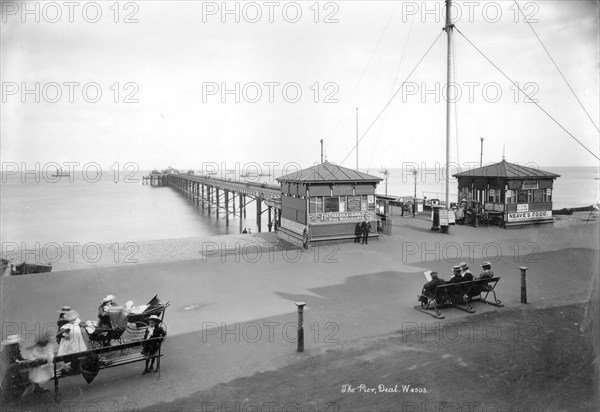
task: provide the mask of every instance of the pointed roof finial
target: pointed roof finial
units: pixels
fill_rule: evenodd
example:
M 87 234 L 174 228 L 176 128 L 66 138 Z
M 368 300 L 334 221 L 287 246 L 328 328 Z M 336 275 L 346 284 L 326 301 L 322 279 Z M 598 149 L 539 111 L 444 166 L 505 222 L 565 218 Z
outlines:
M 502 159 L 504 162 L 505 158 L 505 145 L 503 145 L 503 152 Z

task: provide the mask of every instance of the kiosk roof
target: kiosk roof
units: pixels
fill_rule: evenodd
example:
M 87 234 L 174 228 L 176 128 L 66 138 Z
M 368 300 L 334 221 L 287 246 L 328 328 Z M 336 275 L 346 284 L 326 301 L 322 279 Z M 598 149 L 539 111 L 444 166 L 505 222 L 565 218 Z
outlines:
M 534 168 L 522 166 L 517 164 L 510 163 L 504 160 L 501 161 L 501 162 L 489 165 L 459 173 L 452 175 L 455 177 L 475 177 L 506 178 L 510 179 L 529 178 L 555 178 L 560 177 L 560 175 Z
M 377 183 L 383 180 L 382 178 L 364 173 L 327 162 L 322 163 L 278 178 L 276 180 L 280 182 L 302 182 L 306 183 L 325 182 L 366 182 Z

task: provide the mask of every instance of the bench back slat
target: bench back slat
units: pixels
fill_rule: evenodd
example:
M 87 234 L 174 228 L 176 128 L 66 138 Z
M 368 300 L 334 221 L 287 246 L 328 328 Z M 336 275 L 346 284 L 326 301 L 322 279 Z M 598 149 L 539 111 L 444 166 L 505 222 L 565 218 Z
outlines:
M 70 362 L 82 358 L 88 357 L 88 356 L 119 351 L 126 349 L 138 347 L 147 342 L 156 341 L 160 341 L 164 338 L 152 338 L 144 340 L 122 344 L 114 345 L 96 349 L 93 349 L 86 351 L 68 354 L 63 355 L 54 357 L 54 363 L 63 362 Z

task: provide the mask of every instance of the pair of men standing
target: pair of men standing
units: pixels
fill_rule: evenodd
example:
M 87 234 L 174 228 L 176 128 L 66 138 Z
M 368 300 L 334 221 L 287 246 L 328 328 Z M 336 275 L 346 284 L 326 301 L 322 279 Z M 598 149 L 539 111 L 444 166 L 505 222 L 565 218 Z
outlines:
M 366 220 L 361 223 L 357 223 L 355 227 L 355 238 L 354 243 L 368 244 L 368 235 L 370 231 L 370 225 Z

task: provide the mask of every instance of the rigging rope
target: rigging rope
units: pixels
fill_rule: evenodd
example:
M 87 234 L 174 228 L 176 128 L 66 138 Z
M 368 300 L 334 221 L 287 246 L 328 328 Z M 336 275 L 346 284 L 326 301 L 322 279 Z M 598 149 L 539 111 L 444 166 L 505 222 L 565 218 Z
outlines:
M 400 86 L 384 106 L 382 109 L 365 131 L 354 146 L 342 161 L 339 165 L 342 165 L 357 147 L 357 145 L 366 135 L 381 116 L 403 87 L 404 85 L 416 70 L 442 35 L 443 31 L 441 31 L 422 57 Z
M 397 68 L 392 86 L 390 90 L 390 98 L 394 92 L 402 63 L 404 59 L 406 49 L 411 36 L 415 20 L 415 14 L 412 19 L 412 20 L 406 40 L 404 44 L 400 60 Z M 383 116 L 380 126 L 379 132 L 369 160 L 368 166 L 370 167 L 381 133 L 387 112 Z M 367 169 L 367 173 L 370 171 Z
M 535 36 L 541 45 L 552 62 L 559 73 L 574 96 L 577 101 L 592 123 L 596 129 L 600 132 L 600 130 L 586 109 L 565 77 L 555 61 L 547 49 L 529 21 L 521 9 L 517 1 L 515 0 L 515 2 L 524 20 L 529 26 L 533 32 Z
M 394 7 L 383 30 L 380 35 L 378 40 L 365 66 L 347 103 L 342 112 L 334 129 L 332 136 L 336 136 L 335 135 L 342 121 L 342 116 L 345 112 L 351 102 L 370 64 L 381 41 L 389 26 L 395 11 L 399 3 L 397 1 Z
M 559 122 L 550 114 L 537 102 L 521 88 L 518 84 L 513 81 L 496 65 L 474 44 L 455 26 L 454 27 L 463 38 L 473 47 L 495 68 L 510 82 L 532 102 L 553 121 L 564 131 L 571 137 L 580 145 L 597 159 L 600 160 L 600 157 L 594 153 L 571 133 Z

